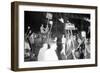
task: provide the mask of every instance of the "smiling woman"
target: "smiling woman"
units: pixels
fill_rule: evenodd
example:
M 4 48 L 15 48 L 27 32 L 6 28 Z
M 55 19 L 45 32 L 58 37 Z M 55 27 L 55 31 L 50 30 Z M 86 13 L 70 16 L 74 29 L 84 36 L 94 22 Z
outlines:
M 73 5 L 53 4 L 37 3 L 17 2 L 13 2 L 12 5 L 12 70 L 16 70 L 14 71 L 21 70 L 29 70 L 48 69 L 60 68 L 75 67 L 79 67 L 96 66 L 97 64 L 97 46 L 96 48 L 97 42 L 97 35 L 93 35 L 98 33 L 97 32 L 96 27 L 97 29 L 97 16 L 96 18 L 97 7 L 93 6 L 81 6 Z

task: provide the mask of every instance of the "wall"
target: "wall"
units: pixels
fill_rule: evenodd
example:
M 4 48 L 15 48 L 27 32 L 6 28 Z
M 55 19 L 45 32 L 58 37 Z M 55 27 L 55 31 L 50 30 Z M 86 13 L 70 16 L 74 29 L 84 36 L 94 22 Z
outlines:
M 9 40 L 11 40 L 10 36 L 11 38 L 10 34 L 11 36 L 11 16 L 10 7 L 11 9 L 10 3 L 15 0 L 4 0 L 0 0 L 0 73 L 14 73 L 14 72 L 10 70 L 10 61 L 11 57 L 10 56 L 11 52 L 11 48 L 10 44 L 11 46 L 11 41 Z M 47 73 L 51 73 L 51 72 L 55 73 L 59 72 L 60 73 L 67 73 L 65 72 L 72 73 L 86 73 L 84 72 L 91 73 L 99 73 L 100 71 L 100 62 L 98 63 L 98 67 L 94 67 L 82 68 L 64 69 L 47 70 L 33 71 L 26 71 L 25 73 L 34 73 L 32 72 L 37 73 L 42 73 L 40 72 Z M 99 7 L 98 10 L 99 12 L 98 13 L 100 12 L 100 5 L 99 4 L 100 0 L 20 0 L 23 1 L 38 2 L 52 3 L 56 3 L 69 4 L 85 5 L 90 5 L 97 6 Z M 98 44 L 98 52 L 100 52 L 100 47 Z M 100 27 L 99 22 L 100 24 L 100 21 L 98 21 L 98 28 Z M 98 20 L 100 18 L 100 14 L 98 14 Z M 98 38 L 98 43 L 100 42 L 100 38 Z M 100 37 L 100 35 L 98 32 L 98 37 Z M 100 57 L 99 59 L 98 57 L 98 61 L 100 61 Z M 97 30 L 100 31 L 100 29 Z M 100 53 L 97 54 L 100 55 Z M 23 73 L 25 72 L 21 72 Z M 17 1 L 19 0 L 16 0 Z

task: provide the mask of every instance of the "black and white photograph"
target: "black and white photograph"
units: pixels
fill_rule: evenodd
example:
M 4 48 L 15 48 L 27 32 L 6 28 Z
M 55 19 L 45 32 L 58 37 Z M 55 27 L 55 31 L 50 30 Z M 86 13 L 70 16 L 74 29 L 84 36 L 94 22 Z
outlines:
M 18 70 L 33 70 L 52 69 L 66 68 L 83 67 L 88 67 L 97 66 L 97 7 L 93 6 L 72 5 L 62 4 L 55 4 L 43 3 L 19 2 L 15 2 L 13 3 L 12 4 L 12 52 L 12 69 L 17 71 Z
M 92 58 L 89 56 L 91 55 L 90 50 L 91 52 L 90 45 L 90 37 L 91 39 L 90 33 L 91 35 L 90 28 L 91 24 L 90 19 L 91 19 L 90 14 L 71 13 L 66 13 L 48 12 L 42 12 L 28 11 L 24 11 L 24 30 L 24 60 L 25 62 L 34 61 L 49 61 L 68 60 L 84 59 L 88 59 Z

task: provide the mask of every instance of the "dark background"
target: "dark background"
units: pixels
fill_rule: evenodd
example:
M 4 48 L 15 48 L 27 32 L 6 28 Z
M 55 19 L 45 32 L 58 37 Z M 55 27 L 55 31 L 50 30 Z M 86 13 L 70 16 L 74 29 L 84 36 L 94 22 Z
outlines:
M 53 25 L 52 31 L 55 33 L 63 33 L 64 31 L 63 27 L 64 29 L 64 24 L 59 21 L 58 19 L 62 17 L 63 19 L 64 17 L 64 22 L 66 23 L 68 19 L 71 23 L 75 24 L 75 27 L 79 28 L 78 29 L 78 31 L 82 31 L 83 30 L 87 32 L 88 32 L 88 27 L 90 26 L 90 22 L 89 22 L 83 19 L 86 18 L 90 19 L 90 14 L 81 14 L 77 13 L 79 14 L 73 13 L 63 13 L 49 12 L 53 14 L 53 16 L 52 20 L 54 24 Z M 30 11 L 26 11 L 24 12 L 24 16 L 25 30 L 25 34 L 28 29 L 28 26 L 32 27 L 30 28 L 32 32 L 38 33 L 39 31 L 40 33 L 40 27 L 42 23 L 44 26 L 47 25 L 47 21 L 46 14 L 48 12 L 42 12 Z

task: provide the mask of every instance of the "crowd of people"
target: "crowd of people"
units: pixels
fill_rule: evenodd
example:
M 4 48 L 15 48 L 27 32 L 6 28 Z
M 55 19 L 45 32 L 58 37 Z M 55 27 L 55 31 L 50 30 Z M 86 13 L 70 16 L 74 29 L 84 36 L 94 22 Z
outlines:
M 59 35 L 59 36 L 54 33 L 51 31 L 53 26 L 53 22 L 50 21 L 50 25 L 51 24 L 49 28 L 48 26 L 49 24 L 47 24 L 45 28 L 43 24 L 42 24 L 40 28 L 40 32 L 39 33 L 35 33 L 30 30 L 28 34 L 25 34 L 25 41 L 24 56 L 24 60 L 27 61 L 47 61 L 62 60 L 68 60 L 83 59 L 89 59 L 90 57 L 90 38 L 85 37 L 87 36 L 87 32 L 83 30 L 83 31 L 74 32 L 72 31 L 77 31 L 77 29 L 79 28 L 75 27 L 75 25 L 70 22 L 68 22 L 66 23 L 64 28 L 63 29 L 65 30 L 63 34 Z M 63 19 L 59 20 L 63 23 L 64 22 Z

